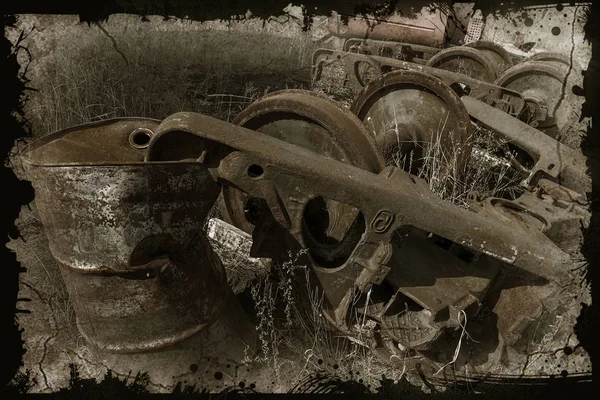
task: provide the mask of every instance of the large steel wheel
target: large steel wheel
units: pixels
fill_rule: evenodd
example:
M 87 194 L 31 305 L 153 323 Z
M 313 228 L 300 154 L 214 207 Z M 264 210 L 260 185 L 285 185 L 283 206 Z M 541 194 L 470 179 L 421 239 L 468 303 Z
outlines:
M 487 41 L 477 41 L 466 44 L 465 46 L 476 49 L 482 54 L 489 59 L 496 72 L 497 75 L 499 75 L 505 70 L 513 65 L 513 62 L 511 58 L 509 53 L 501 46 L 493 42 Z
M 434 155 L 440 168 L 453 168 L 453 172 L 460 173 L 465 167 L 469 159 L 471 147 L 469 141 L 471 130 L 470 118 L 458 95 L 438 78 L 420 72 L 399 70 L 385 74 L 372 82 L 360 92 L 351 109 L 365 125 L 370 133 L 374 136 L 388 165 L 398 166 L 413 174 L 418 174 L 424 163 Z
M 468 47 L 460 46 L 445 49 L 436 54 L 429 59 L 427 63 L 428 66 L 458 73 L 485 82 L 493 82 L 497 76 L 496 70 L 491 62 L 483 53 L 476 49 Z
M 550 52 L 539 52 L 530 57 L 525 61 L 538 61 L 551 62 L 563 65 L 568 67 L 571 63 L 569 57 L 565 55 L 560 53 Z
M 241 126 L 257 131 L 337 160 L 374 172 L 379 172 L 385 165 L 374 138 L 368 134 L 363 124 L 349 111 L 323 96 L 304 90 L 282 90 L 268 95 L 253 103 L 236 117 L 233 122 Z M 305 238 L 310 245 L 309 251 L 317 265 L 325 267 L 334 267 L 341 263 L 352 249 L 340 250 L 347 237 L 356 237 L 350 231 L 359 231 L 359 237 L 364 227 L 360 227 L 359 212 L 354 207 L 327 199 L 317 198 L 309 202 L 304 213 Z M 224 187 L 220 208 L 225 219 L 240 229 L 250 233 L 264 210 L 259 200 L 231 187 Z
M 577 122 L 577 99 L 573 95 L 567 81 L 568 67 L 558 62 L 536 61 L 527 61 L 509 68 L 496 80 L 495 84 L 521 93 L 525 100 L 525 107 L 519 118 L 523 121 L 537 128 L 552 137 L 557 138 L 561 132 L 566 131 L 569 126 Z

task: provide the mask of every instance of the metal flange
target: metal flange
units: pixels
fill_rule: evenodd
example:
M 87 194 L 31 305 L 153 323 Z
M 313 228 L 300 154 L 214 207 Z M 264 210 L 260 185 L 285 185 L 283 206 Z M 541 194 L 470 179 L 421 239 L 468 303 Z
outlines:
M 424 162 L 427 155 L 437 151 L 441 163 L 446 162 L 458 172 L 462 171 L 469 159 L 470 147 L 468 140 L 471 130 L 469 115 L 457 94 L 439 79 L 423 72 L 397 70 L 386 74 L 372 82 L 361 91 L 350 108 L 365 125 L 377 141 L 388 165 L 398 166 L 416 175 Z M 406 157 L 413 158 L 406 162 Z
M 501 74 L 505 70 L 513 65 L 512 59 L 509 53 L 501 46 L 493 42 L 489 41 L 476 41 L 464 45 L 464 46 L 476 49 L 489 59 L 496 71 L 497 76 Z
M 461 46 L 446 49 L 432 56 L 427 63 L 428 66 L 458 73 L 485 82 L 493 82 L 497 76 L 497 72 L 489 58 L 484 54 L 476 49 L 468 47 Z

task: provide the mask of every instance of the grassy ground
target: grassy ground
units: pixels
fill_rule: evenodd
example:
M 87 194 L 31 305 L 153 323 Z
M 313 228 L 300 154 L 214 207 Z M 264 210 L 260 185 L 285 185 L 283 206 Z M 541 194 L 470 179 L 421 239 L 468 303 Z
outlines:
M 279 89 L 308 87 L 310 83 L 310 56 L 315 46 L 310 40 L 309 34 L 291 39 L 258 32 L 241 35 L 235 32 L 219 31 L 183 32 L 164 32 L 152 35 L 130 32 L 115 45 L 101 30 L 77 42 L 77 49 L 70 48 L 52 53 L 38 69 L 34 85 L 36 92 L 31 94 L 26 111 L 35 136 L 41 135 L 70 126 L 95 120 L 127 116 L 149 117 L 161 119 L 177 111 L 195 111 L 229 121 L 249 103 L 268 92 Z

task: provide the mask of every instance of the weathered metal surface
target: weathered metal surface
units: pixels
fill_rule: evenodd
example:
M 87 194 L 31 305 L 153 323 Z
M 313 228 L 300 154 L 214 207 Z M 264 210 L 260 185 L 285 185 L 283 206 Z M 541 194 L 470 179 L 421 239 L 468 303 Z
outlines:
M 314 81 L 318 82 L 324 74 L 324 70 L 334 65 L 342 65 L 346 73 L 345 85 L 354 91 L 358 92 L 372 80 L 385 73 L 399 69 L 423 72 L 435 76 L 459 93 L 468 95 L 491 104 L 504 107 L 504 111 L 517 117 L 522 111 L 525 103 L 522 95 L 518 92 L 460 74 L 455 72 L 395 59 L 326 49 L 317 49 L 313 54 L 312 72 Z M 360 73 L 365 70 L 370 71 L 371 80 L 364 78 Z
M 461 99 L 470 115 L 481 123 L 495 130 L 502 135 L 510 139 L 512 144 L 523 150 L 534 158 L 535 163 L 526 182 L 526 186 L 535 186 L 540 179 L 548 178 L 571 190 L 583 195 L 592 188 L 591 178 L 587 172 L 590 167 L 596 168 L 594 160 L 589 160 L 580 152 L 570 148 L 547 135 L 523 122 L 511 117 L 500 110 L 468 96 L 461 97 Z
M 408 42 L 420 45 L 439 47 L 445 45 L 445 31 L 447 16 L 439 12 L 430 13 L 423 9 L 417 18 L 409 18 L 396 14 L 384 19 L 368 16 L 332 15 L 328 20 L 329 32 L 334 35 L 347 38 L 365 38 L 391 41 Z
M 535 187 L 531 192 L 527 192 L 512 201 L 500 198 L 490 197 L 481 202 L 473 202 L 472 206 L 475 211 L 482 208 L 492 212 L 498 213 L 499 217 L 509 223 L 522 223 L 542 232 L 560 248 L 567 252 L 578 247 L 580 243 L 580 228 L 585 225 L 585 219 L 590 213 L 585 209 L 588 205 L 583 196 L 547 179 L 540 179 Z
M 516 65 L 508 69 L 496 80 L 495 84 L 521 93 L 525 100 L 526 104 L 519 118 L 550 136 L 555 138 L 571 124 L 577 120 L 572 110 L 572 101 L 574 97 L 567 82 L 568 67 L 561 63 L 536 61 L 528 61 Z M 505 99 L 508 103 L 511 99 Z
M 435 238 L 429 238 L 425 232 L 414 230 L 402 237 L 401 246 L 394 252 L 390 265 L 391 269 L 386 279 L 394 288 L 417 303 L 423 310 L 418 312 L 421 316 L 426 314 L 429 328 L 421 332 L 417 331 L 413 333 L 419 335 L 425 333 L 418 342 L 414 344 L 415 336 L 410 336 L 403 340 L 402 336 L 415 330 L 411 323 L 412 319 L 404 321 L 403 307 L 396 305 L 396 313 L 388 312 L 386 317 L 383 312 L 380 317 L 384 320 L 384 329 L 390 329 L 389 324 L 395 327 L 390 336 L 407 348 L 415 348 L 424 347 L 437 337 L 433 332 L 439 333 L 444 327 L 458 328 L 463 321 L 461 310 L 469 319 L 478 314 L 482 301 L 499 270 L 500 263 L 484 255 L 472 258 L 468 261 L 460 258 L 435 243 Z M 388 304 L 385 309 L 393 308 L 392 304 Z M 413 343 L 407 342 L 409 338 Z
M 143 163 L 146 148 L 158 120 L 124 119 L 88 124 L 58 132 L 33 143 L 26 151 L 23 158 L 27 173 L 35 188 L 37 205 L 48 236 L 50 249 L 60 267 L 76 313 L 78 327 L 83 336 L 99 350 L 114 352 L 136 352 L 154 350 L 178 343 L 209 327 L 222 317 L 223 309 L 235 300 L 227 283 L 223 268 L 202 232 L 203 224 L 220 191 L 206 167 L 198 162 L 166 163 Z M 240 311 L 234 318 L 244 318 Z M 246 326 L 252 328 L 247 318 Z
M 375 142 L 358 119 L 349 111 L 340 107 L 324 96 L 311 92 L 288 90 L 268 95 L 254 103 L 237 116 L 233 123 L 264 133 L 283 141 L 373 172 L 379 172 L 385 165 Z M 312 202 L 306 210 L 305 221 L 319 221 L 326 217 L 326 222 L 306 223 L 307 228 L 304 232 L 306 240 L 311 242 L 309 249 L 313 257 L 335 265 L 345 252 L 351 251 L 342 239 L 348 236 L 360 236 L 360 224 L 356 223 L 358 212 L 354 207 L 328 199 Z M 247 232 L 252 232 L 260 217 L 260 204 L 252 197 L 232 187 L 224 186 L 220 206 L 223 215 L 235 225 Z M 282 201 L 275 199 L 276 194 L 265 193 L 272 203 Z M 301 92 L 306 96 L 297 96 Z M 257 246 L 262 242 L 256 240 Z
M 312 92 L 289 90 L 278 92 L 265 96 L 248 107 L 235 118 L 233 123 L 254 130 L 334 159 L 374 172 L 379 172 L 385 165 L 375 141 L 362 124 L 350 111 L 344 109 L 324 96 Z M 247 232 L 252 232 L 254 223 L 248 212 L 250 198 L 241 191 L 228 187 L 223 187 L 223 200 L 220 204 L 222 212 L 233 224 Z M 327 208 L 330 212 L 327 235 L 337 240 L 341 239 L 356 217 L 356 212 L 346 205 L 327 203 Z M 297 96 L 298 92 L 306 96 Z
M 536 181 L 536 194 L 527 192 L 514 201 L 498 198 L 487 198 L 484 203 L 475 202 L 473 210 L 485 209 L 490 213 L 496 213 L 498 218 L 508 225 L 521 223 L 544 234 L 564 251 L 571 251 L 580 244 L 580 230 L 587 213 L 584 208 L 585 196 L 549 180 L 541 178 Z M 437 297 L 430 295 L 438 283 L 428 287 L 426 292 L 400 288 L 399 292 L 409 296 L 425 308 L 420 311 L 407 311 L 394 318 L 369 315 L 379 321 L 393 339 L 406 347 L 422 348 L 436 338 L 441 330 L 440 323 L 433 322 L 437 312 L 435 305 L 425 301 L 443 298 L 443 293 L 457 294 L 466 287 L 472 287 L 469 282 L 461 281 L 458 289 L 451 291 L 441 289 Z M 377 132 L 373 127 L 373 123 L 384 119 L 360 111 L 364 104 L 372 108 L 376 107 L 377 96 L 373 96 L 373 90 L 367 95 L 370 87 L 378 84 L 377 90 L 382 92 L 382 97 L 413 88 L 404 86 L 403 74 L 415 74 L 415 72 L 395 71 L 383 75 L 360 92 L 352 108 L 372 131 Z M 522 331 L 528 328 L 528 322 L 537 320 L 539 313 L 515 315 L 503 305 L 509 301 L 504 298 L 497 309 L 501 316 L 498 327 L 507 344 L 514 344 L 520 337 Z M 389 104 L 389 109 L 394 111 L 392 120 L 401 121 L 414 110 L 416 115 L 424 115 L 431 116 L 431 109 L 421 110 L 413 105 L 405 110 L 402 106 L 404 99 L 401 95 Z M 419 271 L 423 273 L 423 265 L 434 258 L 435 248 L 426 254 L 422 254 L 415 259 L 405 255 L 407 268 L 399 270 L 414 274 L 416 269 L 408 266 L 420 265 Z M 502 135 L 511 138 L 517 133 L 512 125 L 506 125 L 505 118 L 492 126 Z M 440 279 L 442 266 L 448 263 L 448 254 L 440 256 L 434 272 L 429 275 Z M 396 269 L 392 268 L 385 279 L 393 283 Z M 460 299 L 471 299 L 471 303 L 481 301 L 480 297 L 464 295 Z M 419 120 L 408 124 L 412 130 L 420 128 Z M 549 146 L 531 153 L 538 159 L 536 155 L 549 150 Z M 589 181 L 581 183 L 581 191 L 589 190 Z M 527 293 L 520 290 L 518 296 L 532 296 L 536 298 L 537 294 Z M 394 255 L 407 250 L 404 246 L 394 251 Z M 445 307 L 453 302 L 444 300 L 440 302 Z M 530 150 L 535 147 L 535 138 L 532 139 Z M 439 116 L 431 119 L 437 121 L 443 120 Z M 459 120 L 461 113 L 456 113 Z M 554 141 L 554 149 L 558 142 Z M 560 172 L 557 176 L 560 182 Z M 427 247 L 421 243 L 421 248 Z M 408 340 L 412 344 L 407 346 Z M 581 173 L 585 176 L 584 169 Z
M 587 174 L 587 161 L 581 152 L 574 150 L 543 134 L 538 130 L 512 117 L 499 109 L 480 102 L 469 96 L 463 96 L 461 100 L 465 104 L 470 115 L 510 140 L 515 145 L 531 156 L 536 164 L 532 170 L 530 178 L 527 182 L 528 186 L 535 185 L 538 179 L 543 178 L 546 174 L 556 180 L 562 185 L 581 194 L 590 188 L 591 182 Z M 374 121 L 367 121 L 368 115 L 363 115 L 364 104 L 373 107 L 367 100 L 372 101 L 378 96 L 372 97 L 378 90 L 388 96 L 399 89 L 394 88 L 395 80 L 402 80 L 402 72 L 392 72 L 384 75 L 376 81 L 373 82 L 359 94 L 352 108 L 369 127 Z M 558 74 L 557 68 L 551 65 L 544 67 L 538 67 L 540 71 L 553 71 Z M 460 120 L 465 120 L 459 109 L 455 107 L 453 115 Z M 396 100 L 391 106 L 391 110 L 397 107 L 397 103 L 402 104 L 401 98 Z M 411 130 L 418 129 L 419 124 L 410 124 Z M 519 99 L 511 93 L 505 99 Z M 505 111 L 504 103 L 497 103 Z M 425 77 L 421 80 L 425 83 Z M 447 103 L 453 103 L 449 99 Z M 487 100 L 493 103 L 495 100 Z
M 225 268 L 229 285 L 236 295 L 244 291 L 250 282 L 257 278 L 266 276 L 271 270 L 271 260 L 264 258 L 257 258 L 249 256 L 252 245 L 252 239 L 251 235 L 232 225 L 219 219 L 211 218 L 208 222 L 207 234 L 215 251 L 221 260 Z
M 431 67 L 458 73 L 480 81 L 489 82 L 493 82 L 497 77 L 497 70 L 490 59 L 485 54 L 474 48 L 463 46 L 445 49 L 435 54 L 427 61 L 427 65 Z
M 350 52 L 360 52 L 358 53 L 394 58 L 421 64 L 425 64 L 428 59 L 433 55 L 442 50 L 437 47 L 426 46 L 409 43 L 404 43 L 367 39 L 349 38 L 344 41 L 343 47 L 343 51 Z
M 553 52 L 547 52 L 543 51 L 535 54 L 526 59 L 525 61 L 540 61 L 553 62 L 568 66 L 572 65 L 580 70 L 581 69 L 576 61 L 576 60 L 571 61 L 567 55 L 559 53 Z
M 217 152 L 213 160 L 208 153 L 204 159 L 218 181 L 235 187 L 253 196 L 263 198 L 272 213 L 264 213 L 255 230 L 265 232 L 280 238 L 278 242 L 280 246 L 289 245 L 308 248 L 304 230 L 305 205 L 312 199 L 318 196 L 354 206 L 360 210 L 365 222 L 364 231 L 352 253 L 341 266 L 332 267 L 314 262 L 314 269 L 328 301 L 327 314 L 340 329 L 348 330 L 349 310 L 355 296 L 382 282 L 389 272 L 392 255 L 392 235 L 399 227 L 412 226 L 442 237 L 479 253 L 485 254 L 521 268 L 543 279 L 564 283 L 569 278 L 565 266 L 570 258 L 554 244 L 540 231 L 524 225 L 505 225 L 495 215 L 484 212 L 474 213 L 451 205 L 431 193 L 424 182 L 396 168 L 388 167 L 377 174 L 334 160 L 263 134 L 194 113 L 177 113 L 168 118 L 158 127 L 150 145 L 147 161 L 160 160 L 160 148 L 173 135 L 182 135 L 186 132 L 200 140 L 226 144 L 230 152 L 226 155 Z
M 55 134 L 33 145 L 26 154 L 27 171 L 35 186 L 43 220 L 50 237 L 52 252 L 61 267 L 76 309 L 79 329 L 90 342 L 104 351 L 135 353 L 186 344 L 201 349 L 218 334 L 234 338 L 244 334 L 235 330 L 250 326 L 227 285 L 224 270 L 202 233 L 205 219 L 219 193 L 217 182 L 232 191 L 223 199 L 229 210 L 237 206 L 236 223 L 252 232 L 252 243 L 242 240 L 252 256 L 283 257 L 291 248 L 306 248 L 316 276 L 326 295 L 325 315 L 343 332 L 352 333 L 357 329 L 352 304 L 365 296 L 385 297 L 386 286 L 396 292 L 385 300 L 355 311 L 377 322 L 385 335 L 401 348 L 426 349 L 447 328 L 460 328 L 465 319 L 476 315 L 502 264 L 512 264 L 543 282 L 568 283 L 568 254 L 579 222 L 577 207 L 585 205 L 582 194 L 591 184 L 572 161 L 581 161 L 573 150 L 559 147 L 561 159 L 572 166 L 556 167 L 556 175 L 531 173 L 527 188 L 538 190 L 535 197 L 529 192 L 513 202 L 492 197 L 472 212 L 451 205 L 432 194 L 425 182 L 395 167 L 383 168 L 383 159 L 377 148 L 377 130 L 373 136 L 355 115 L 318 95 L 299 90 L 277 92 L 260 100 L 237 117 L 238 126 L 194 113 L 177 113 L 163 121 L 135 120 L 111 121 L 83 126 Z M 527 152 L 549 153 L 544 146 L 556 146 L 556 141 L 495 108 L 465 95 L 462 100 L 439 79 L 412 71 L 395 71 L 370 84 L 353 108 L 364 121 L 382 94 L 401 93 L 395 105 L 415 96 L 431 120 L 436 104 L 460 123 L 448 135 L 457 140 L 469 134 L 468 110 L 474 118 L 512 139 Z M 529 309 L 527 318 L 504 318 L 498 325 L 507 343 L 515 343 L 538 313 Z M 250 221 L 243 212 L 247 201 L 237 202 L 231 192 L 256 199 L 257 212 Z M 434 129 L 418 119 L 402 120 L 407 129 Z M 231 357 L 240 356 L 249 340 L 248 336 L 228 350 Z M 156 367 L 162 358 L 147 356 L 143 362 Z M 435 243 L 436 237 L 454 243 L 450 249 Z M 420 108 L 404 104 L 403 117 Z M 109 355 L 110 362 L 122 367 L 123 359 Z M 53 201 L 60 201 L 65 207 L 52 208 Z M 226 309 L 235 324 L 222 316 Z M 409 298 L 413 305 L 400 308 Z M 393 243 L 400 233 L 400 247 Z M 413 332 L 415 320 L 420 330 Z
M 464 45 L 465 46 L 475 48 L 482 54 L 489 59 L 496 73 L 498 77 L 503 71 L 512 66 L 513 63 L 512 58 L 508 52 L 501 46 L 496 43 L 489 41 L 483 41 L 479 41 L 471 42 Z
M 436 156 L 445 167 L 439 169 L 454 168 L 458 176 L 463 171 L 469 159 L 471 147 L 468 139 L 471 133 L 471 123 L 468 113 L 456 93 L 436 77 L 421 72 L 400 70 L 387 73 L 373 81 L 360 92 L 350 108 L 375 137 L 388 164 L 401 167 L 401 158 L 409 154 L 411 159 L 404 164 L 405 170 L 416 175 L 425 157 L 433 155 L 433 151 L 426 150 L 434 145 L 439 147 Z
M 456 321 L 460 321 L 459 310 L 471 310 L 455 299 L 467 298 L 473 300 L 472 295 L 478 299 L 480 298 L 479 291 L 473 292 L 470 285 L 472 280 L 483 288 L 487 287 L 486 279 L 473 279 L 478 277 L 468 276 L 463 280 L 457 276 L 443 276 L 448 269 L 455 271 L 465 267 L 464 263 L 458 262 L 444 258 L 437 254 L 438 248 L 417 245 L 417 254 L 409 254 L 405 260 L 400 257 L 400 261 L 404 261 L 407 272 L 414 274 L 426 283 L 419 286 L 402 286 L 402 294 L 413 292 L 413 298 L 425 309 L 421 310 L 409 310 L 397 317 L 386 315 L 380 321 L 390 336 L 410 347 L 425 345 L 432 341 L 440 331 L 430 319 L 434 315 L 429 310 L 439 311 L 432 295 L 424 292 L 432 292 L 438 295 L 448 295 L 451 299 L 444 298 L 444 307 L 448 304 L 460 304 L 454 309 L 455 313 L 452 326 L 456 326 Z M 567 226 L 567 232 L 575 229 L 580 221 L 572 215 L 579 204 L 585 205 L 584 194 L 567 188 L 549 179 L 542 178 L 537 180 L 536 187 L 532 187 L 530 192 L 513 202 L 502 199 L 486 199 L 484 206 L 486 212 L 496 215 L 499 221 L 503 221 L 508 225 L 524 225 L 541 232 L 565 252 L 570 246 L 563 243 L 572 239 L 569 234 L 565 239 L 563 225 Z M 543 326 L 547 321 L 539 322 L 541 303 L 539 294 L 528 286 L 516 287 L 509 287 L 504 290 L 504 294 L 493 309 L 499 318 L 498 327 L 505 343 L 513 344 L 526 338 L 520 334 L 528 326 L 532 325 L 537 329 L 537 325 Z M 203 343 L 216 347 L 228 347 L 222 344 L 237 339 L 221 335 L 221 331 L 205 330 L 201 333 L 212 333 L 213 339 Z M 530 363 L 529 354 L 522 373 L 533 371 L 532 366 L 536 358 L 548 353 L 547 349 L 535 349 L 531 347 L 528 352 L 533 352 Z M 276 201 L 271 203 L 276 205 L 273 212 L 285 225 L 286 219 L 280 207 L 281 200 L 274 196 L 272 191 L 263 191 L 263 195 L 269 195 Z M 389 263 L 390 270 L 384 280 L 389 283 L 398 270 L 394 268 L 394 262 L 399 256 L 395 247 Z M 379 230 L 386 225 L 391 218 L 389 213 L 383 212 L 376 214 L 380 217 L 374 227 Z M 377 309 L 359 311 L 370 318 L 385 307 L 385 303 L 376 303 Z M 474 327 L 469 315 L 470 324 L 467 332 L 476 339 L 481 338 L 473 334 Z M 252 168 L 252 178 L 259 179 L 265 172 L 258 173 L 256 168 Z M 419 257 L 418 250 L 429 249 L 434 256 L 429 261 L 429 252 L 425 252 Z M 274 244 L 282 246 L 283 237 L 275 237 Z M 153 366 L 158 370 L 162 369 L 162 361 L 158 360 Z M 382 259 L 386 258 L 387 249 L 383 247 L 380 253 Z M 188 153 L 190 159 L 197 159 L 195 150 Z M 405 240 L 399 251 L 406 250 L 409 242 Z M 424 271 L 409 269 L 425 264 Z M 207 349 L 197 348 L 192 351 L 204 354 Z M 461 350 L 461 355 L 470 354 L 468 347 Z M 124 363 L 121 369 L 126 373 L 130 365 Z M 460 368 L 460 361 L 452 368 L 456 373 Z M 571 306 L 571 311 L 575 316 L 580 310 Z M 252 246 L 245 239 L 243 245 L 245 249 Z M 423 333 L 415 332 L 414 327 L 422 328 Z M 482 373 L 491 373 L 492 369 L 482 369 Z M 547 369 L 553 373 L 561 373 L 560 367 L 559 370 Z M 175 357 L 182 355 L 190 351 L 180 351 Z M 566 367 L 566 360 L 560 359 L 560 363 Z M 130 144 L 142 145 L 131 139 Z M 469 373 L 473 372 L 469 358 Z M 521 204 L 522 208 L 515 209 L 515 204 Z M 305 237 L 308 246 L 314 245 Z M 514 365 L 512 358 L 507 364 Z M 562 303 L 564 299 L 562 294 L 559 298 Z M 259 224 L 261 228 L 270 224 Z M 567 344 L 572 343 L 570 339 L 566 339 Z M 577 350 L 582 351 L 583 347 L 578 346 Z M 554 344 L 562 344 L 561 339 Z M 303 217 L 306 223 L 306 210 Z M 212 157 L 205 154 L 204 159 Z M 315 212 L 315 217 L 322 215 Z M 328 181 L 332 186 L 336 183 Z M 443 256 L 449 252 L 442 252 Z M 472 301 L 468 305 L 476 304 Z M 564 353 L 559 351 L 559 356 Z M 543 365 L 543 360 L 538 363 Z M 479 98 L 487 101 L 487 98 Z M 559 174 L 557 181 L 561 179 Z M 453 283 L 457 284 L 455 289 Z M 270 227 L 278 224 L 274 223 Z

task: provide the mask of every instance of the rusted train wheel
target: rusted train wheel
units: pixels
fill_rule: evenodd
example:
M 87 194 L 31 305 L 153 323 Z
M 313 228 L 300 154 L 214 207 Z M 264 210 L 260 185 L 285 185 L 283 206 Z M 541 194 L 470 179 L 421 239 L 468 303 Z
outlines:
M 560 53 L 550 52 L 539 52 L 530 57 L 525 61 L 538 61 L 551 62 L 567 66 L 571 65 L 571 61 L 568 56 Z
M 304 90 L 282 90 L 268 95 L 260 99 L 241 112 L 233 122 L 239 125 L 271 136 L 340 161 L 377 173 L 386 166 L 374 139 L 367 131 L 363 124 L 350 112 L 324 96 Z M 340 256 L 340 246 L 351 230 L 363 231 L 358 221 L 358 211 L 353 207 L 330 200 L 318 198 L 308 203 L 305 212 L 306 237 L 313 260 L 320 266 L 336 266 L 344 261 L 345 256 Z M 260 201 L 234 188 L 225 187 L 219 204 L 224 220 L 251 234 L 264 209 Z
M 477 50 L 489 59 L 496 71 L 497 75 L 501 74 L 505 70 L 513 65 L 513 62 L 511 58 L 509 53 L 501 46 L 493 42 L 487 41 L 475 41 L 477 42 L 472 42 L 465 45 L 466 47 L 473 48 Z
M 458 95 L 439 79 L 421 72 L 397 70 L 383 75 L 364 88 L 357 97 L 351 109 L 365 125 L 378 143 L 388 165 L 394 165 L 414 174 L 418 173 L 427 157 L 437 156 L 438 162 L 446 163 L 457 172 L 462 171 L 467 164 L 470 154 L 469 138 L 471 131 L 471 124 L 469 116 Z
M 496 80 L 495 84 L 521 93 L 525 99 L 525 107 L 519 118 L 523 121 L 533 126 L 554 138 L 558 137 L 560 132 L 564 130 L 577 121 L 576 113 L 573 112 L 573 102 L 576 98 L 570 92 L 570 88 L 567 82 L 568 67 L 558 62 L 536 61 L 527 61 L 518 64 L 508 69 Z
M 497 78 L 497 73 L 492 63 L 485 54 L 476 49 L 468 47 L 461 46 L 448 48 L 432 56 L 427 63 L 428 66 L 458 73 L 479 80 L 486 82 L 492 82 Z

